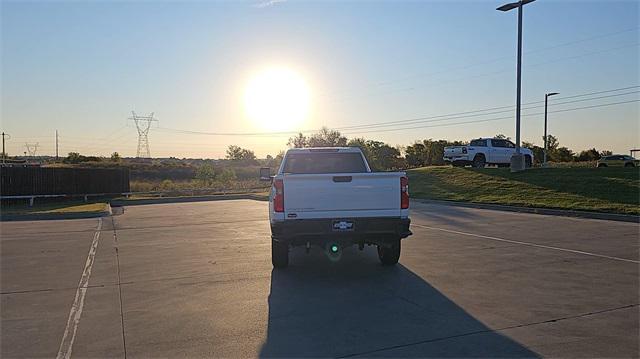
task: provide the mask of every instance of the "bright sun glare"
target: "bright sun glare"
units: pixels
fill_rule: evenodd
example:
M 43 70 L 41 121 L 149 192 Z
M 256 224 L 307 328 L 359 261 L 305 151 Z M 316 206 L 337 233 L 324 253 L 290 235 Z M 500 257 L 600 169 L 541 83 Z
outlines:
M 272 131 L 280 131 L 297 130 L 302 123 L 308 116 L 310 97 L 308 86 L 304 80 L 298 73 L 286 68 L 271 68 L 258 74 L 250 80 L 245 92 L 244 103 L 246 114 L 260 127 Z

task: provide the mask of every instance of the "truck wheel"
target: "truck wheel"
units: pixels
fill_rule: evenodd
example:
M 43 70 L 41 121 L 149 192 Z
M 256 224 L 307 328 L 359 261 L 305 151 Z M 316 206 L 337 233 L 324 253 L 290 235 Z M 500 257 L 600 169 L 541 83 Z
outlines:
M 478 168 L 484 168 L 486 164 L 486 160 L 484 156 L 485 155 L 476 155 L 474 158 L 473 163 L 473 167 Z
M 380 260 L 383 265 L 393 265 L 397 264 L 400 256 L 401 250 L 401 242 L 400 238 L 396 238 L 398 239 L 394 239 L 393 244 L 389 247 L 385 247 L 378 244 L 378 255 Z
M 525 157 L 525 168 L 531 168 L 532 166 L 532 161 L 531 156 L 527 155 Z
M 278 268 L 284 268 L 288 266 L 289 258 L 288 253 L 289 251 L 288 244 L 283 242 L 278 242 L 272 239 L 272 261 L 273 267 Z
M 625 163 L 624 167 L 634 167 L 634 164 L 630 162 L 626 163 Z

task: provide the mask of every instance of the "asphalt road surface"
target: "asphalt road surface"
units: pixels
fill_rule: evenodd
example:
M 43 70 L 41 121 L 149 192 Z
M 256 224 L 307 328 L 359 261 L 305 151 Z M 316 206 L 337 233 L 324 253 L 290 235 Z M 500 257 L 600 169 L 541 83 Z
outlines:
M 293 250 L 290 268 L 272 271 L 266 201 L 237 200 L 227 201 L 131 206 L 121 215 L 99 219 L 1 223 L 1 357 L 292 357 L 488 357 L 568 356 L 573 357 L 637 357 L 639 352 L 638 224 L 558 217 L 412 203 L 413 235 L 404 241 L 400 264 L 392 268 L 380 266 L 373 247 L 346 250 L 340 262 L 330 262 L 318 248 L 305 255 L 304 248 Z

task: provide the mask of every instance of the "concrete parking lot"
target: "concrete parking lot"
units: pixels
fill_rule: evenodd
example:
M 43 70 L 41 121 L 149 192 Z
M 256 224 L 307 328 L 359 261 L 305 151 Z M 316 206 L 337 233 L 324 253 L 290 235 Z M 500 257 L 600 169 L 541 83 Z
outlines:
M 1 357 L 348 357 L 352 356 L 417 357 L 520 357 L 545 356 L 596 357 L 638 357 L 638 272 L 639 224 L 514 213 L 428 204 L 412 203 L 413 235 L 405 240 L 399 266 L 381 267 L 373 247 L 348 249 L 338 263 L 329 262 L 320 250 L 294 249 L 290 268 L 272 271 L 266 202 L 240 200 L 129 206 L 124 214 L 98 219 L 1 223 Z

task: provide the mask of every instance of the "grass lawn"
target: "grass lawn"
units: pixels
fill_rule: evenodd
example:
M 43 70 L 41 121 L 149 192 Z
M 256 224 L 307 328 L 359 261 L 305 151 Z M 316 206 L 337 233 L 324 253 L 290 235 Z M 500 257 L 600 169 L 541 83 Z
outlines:
M 7 206 L 3 206 L 1 211 L 3 215 L 28 214 L 59 214 L 96 213 L 104 211 L 107 209 L 107 203 L 103 202 L 88 203 L 75 201 L 69 201 L 67 202 L 62 202 L 38 204 L 36 203 L 32 208 L 25 204 Z
M 640 170 L 636 168 L 537 168 L 518 173 L 510 173 L 509 168 L 489 168 L 483 169 L 440 167 L 425 167 L 407 171 L 410 181 L 410 192 L 412 197 L 425 199 L 446 200 L 550 208 L 631 214 L 640 215 Z

